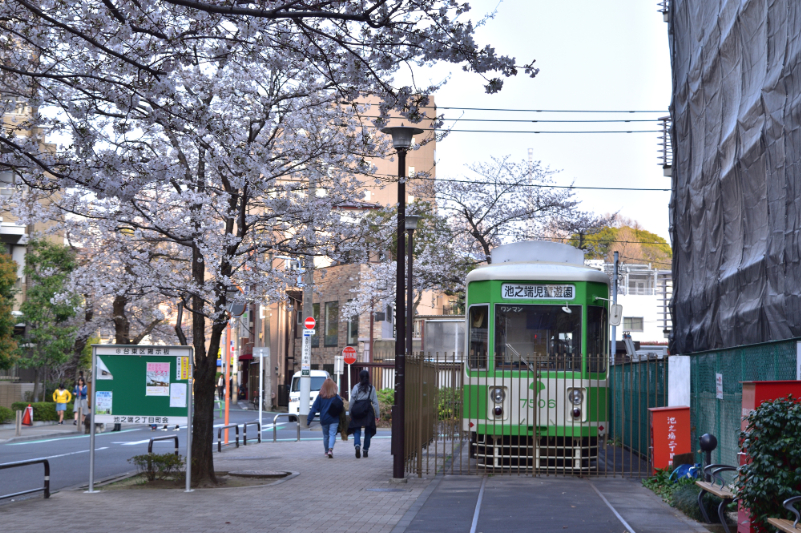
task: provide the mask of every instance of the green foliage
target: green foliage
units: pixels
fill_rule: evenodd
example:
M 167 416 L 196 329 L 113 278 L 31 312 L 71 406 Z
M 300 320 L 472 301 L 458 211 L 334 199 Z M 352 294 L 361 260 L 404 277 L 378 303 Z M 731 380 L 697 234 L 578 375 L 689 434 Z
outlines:
M 14 411 L 6 407 L 0 406 L 0 424 L 9 422 L 14 421 L 15 417 Z
M 448 388 L 438 390 L 438 420 L 451 420 L 454 418 L 459 416 L 462 391 L 460 389 Z
M 56 409 L 56 404 L 52 402 L 35 402 L 31 403 L 27 402 L 14 402 L 11 407 L 12 411 L 21 410 L 25 410 L 29 404 L 32 406 L 34 414 L 32 419 L 35 421 L 58 421 L 58 415 Z M 64 417 L 65 419 L 69 419 L 73 417 L 72 403 L 68 403 Z
M 391 420 L 391 410 L 394 403 L 394 389 L 390 388 L 385 388 L 387 389 L 378 390 L 377 395 L 379 403 L 380 413 L 380 418 L 387 420 Z
M 13 337 L 14 326 L 17 321 L 11 313 L 13 309 L 13 302 L 17 277 L 17 265 L 8 254 L 0 254 L 0 369 L 8 369 L 13 365 L 17 357 L 17 344 Z
M 144 473 L 148 481 L 161 480 L 171 478 L 176 475 L 182 473 L 185 466 L 185 462 L 183 458 L 172 453 L 166 453 L 162 454 L 143 454 L 132 457 L 128 461 L 136 466 L 139 473 Z
M 670 480 L 672 469 L 657 469 L 655 475 L 642 481 L 643 485 L 661 497 L 665 502 L 678 509 L 688 516 L 696 520 L 703 521 L 697 501 L 700 488 L 696 486 L 694 479 L 684 478 L 677 480 Z M 706 495 L 703 500 L 708 515 L 713 522 L 717 522 L 717 508 L 720 503 L 720 499 L 711 495 Z
M 655 475 L 642 481 L 643 485 L 651 490 L 661 497 L 666 503 L 671 503 L 675 491 L 682 487 L 690 485 L 694 485 L 694 479 L 684 478 L 677 480 L 671 480 L 670 478 L 672 471 L 669 467 L 664 469 L 657 469 Z
M 20 308 L 28 327 L 26 333 L 25 346 L 18 349 L 20 366 L 38 368 L 44 366 L 54 367 L 67 361 L 72 349 L 77 328 L 71 320 L 75 315 L 75 309 L 80 303 L 79 295 L 72 295 L 65 299 L 53 299 L 63 292 L 69 274 L 76 268 L 75 255 L 68 247 L 45 240 L 34 239 L 29 242 L 24 272 L 29 278 L 31 283 L 27 291 L 25 301 Z
M 704 521 L 698 505 L 698 496 L 701 489 L 693 483 L 678 485 L 671 493 L 670 501 L 668 503 L 682 512 L 689 517 L 699 521 Z M 719 523 L 718 510 L 721 500 L 715 496 L 706 493 L 703 500 L 707 515 L 713 523 Z
M 669 262 L 672 258 L 672 250 L 669 243 L 661 237 L 646 230 L 635 227 L 623 226 L 619 227 L 606 227 L 591 235 L 572 235 L 567 244 L 587 250 L 586 259 L 602 259 L 611 260 L 610 256 L 614 250 L 621 251 L 623 261 L 644 263 L 653 262 Z M 640 243 L 658 243 L 656 244 L 638 244 Z M 668 265 L 659 265 L 663 267 Z
M 101 337 L 93 336 L 86 340 L 86 344 L 82 350 L 80 358 L 78 362 L 78 369 L 91 370 L 92 346 L 94 344 L 101 344 Z
M 767 517 L 791 518 L 791 514 L 783 508 L 782 502 L 789 497 L 801 494 L 801 411 L 801 403 L 797 398 L 789 397 L 764 402 L 748 416 L 746 430 L 740 434 L 742 451 L 750 457 L 751 462 L 741 467 L 737 483 L 738 495 L 750 510 L 752 518 L 756 523 L 767 527 Z

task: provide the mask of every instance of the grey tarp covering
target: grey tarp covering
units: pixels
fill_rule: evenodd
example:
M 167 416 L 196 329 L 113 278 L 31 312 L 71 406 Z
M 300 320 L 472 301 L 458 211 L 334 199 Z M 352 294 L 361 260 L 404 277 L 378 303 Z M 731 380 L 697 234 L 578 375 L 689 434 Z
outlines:
M 671 204 L 671 232 L 674 250 L 673 353 L 685 353 L 801 336 L 801 253 L 799 228 L 801 216 L 801 0 L 672 0 L 669 29 L 673 75 L 673 194 Z

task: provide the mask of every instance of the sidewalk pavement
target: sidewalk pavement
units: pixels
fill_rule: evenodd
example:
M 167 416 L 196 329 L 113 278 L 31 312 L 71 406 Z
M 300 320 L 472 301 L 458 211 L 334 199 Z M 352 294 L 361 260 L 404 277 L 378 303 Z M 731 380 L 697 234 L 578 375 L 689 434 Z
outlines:
M 347 532 L 470 531 L 475 515 L 479 532 L 510 531 L 609 531 L 615 533 L 628 531 L 616 514 L 629 521 L 631 532 L 703 532 L 702 526 L 680 516 L 636 481 L 502 476 L 442 476 L 426 478 L 410 477 L 406 483 L 391 483 L 392 462 L 389 439 L 373 440 L 369 458 L 355 459 L 352 441 L 336 443 L 333 460 L 324 456 L 321 440 L 256 444 L 228 449 L 214 456 L 215 470 L 282 470 L 300 474 L 267 486 L 196 490 L 190 494 L 179 490 L 121 490 L 87 494 L 80 490 L 60 491 L 47 500 L 35 498 L 0 506 L 0 522 L 7 531 L 64 529 L 64 518 L 80 510 L 82 533 L 113 531 L 184 531 L 218 533 L 233 532 L 290 531 L 294 533 L 317 533 L 322 530 Z M 476 505 L 483 485 L 483 504 Z
M 65 420 L 63 425 L 59 425 L 55 423 L 51 424 L 28 426 L 22 426 L 21 431 L 21 436 L 16 436 L 16 431 L 14 427 L 0 429 L 0 444 L 53 437 L 60 437 L 74 434 L 76 435 L 83 434 L 83 426 L 80 427 L 73 425 L 72 420 Z

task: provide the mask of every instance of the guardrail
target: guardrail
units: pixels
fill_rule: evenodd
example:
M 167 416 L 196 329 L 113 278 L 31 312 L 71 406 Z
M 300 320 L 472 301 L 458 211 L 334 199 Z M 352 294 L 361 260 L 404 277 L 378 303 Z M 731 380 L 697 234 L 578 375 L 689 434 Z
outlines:
M 256 425 L 258 431 L 257 436 L 258 434 L 258 443 L 261 443 L 262 439 L 261 438 L 261 425 L 257 420 L 252 422 L 247 422 L 243 424 L 243 445 L 247 445 L 247 425 Z
M 239 447 L 239 426 L 236 424 L 228 424 L 218 428 L 218 452 L 221 452 L 222 447 L 221 440 L 222 431 L 225 429 L 230 429 L 232 428 L 236 430 L 236 447 Z
M 155 437 L 150 439 L 148 446 L 148 453 L 152 455 L 153 442 L 158 441 L 175 440 L 175 455 L 179 457 L 179 447 L 178 436 L 174 435 L 173 436 L 169 436 Z
M 287 413 L 279 413 L 274 417 L 273 424 L 273 442 L 277 442 L 277 432 L 276 423 L 279 418 L 280 417 L 284 416 L 288 417 L 288 421 L 290 421 L 293 416 L 298 422 L 297 427 L 297 441 L 300 441 L 300 423 L 298 419 L 298 415 L 291 414 Z
M 42 488 L 38 488 L 14 493 L 6 495 L 0 495 L 0 500 L 17 496 L 43 491 L 45 500 L 50 497 L 50 467 L 48 459 L 35 459 L 33 460 L 29 460 L 10 463 L 0 465 L 0 470 L 16 467 L 42 463 L 44 466 L 44 484 Z

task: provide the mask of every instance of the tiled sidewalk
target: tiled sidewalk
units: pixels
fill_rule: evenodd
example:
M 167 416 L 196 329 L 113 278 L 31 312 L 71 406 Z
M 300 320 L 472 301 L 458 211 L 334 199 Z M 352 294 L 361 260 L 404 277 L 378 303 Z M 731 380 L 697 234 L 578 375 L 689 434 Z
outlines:
M 81 532 L 134 531 L 249 532 L 278 530 L 295 532 L 344 531 L 377 532 L 390 531 L 427 486 L 431 480 L 411 478 L 406 484 L 390 484 L 392 462 L 389 439 L 375 439 L 372 444 L 369 458 L 354 459 L 352 442 L 337 441 L 334 460 L 323 457 L 322 442 L 313 441 L 268 443 L 231 449 L 215 456 L 215 470 L 281 470 L 297 472 L 301 475 L 272 486 L 222 489 L 201 489 L 191 493 L 175 490 L 112 491 L 89 494 L 77 491 L 55 493 L 49 500 L 35 499 L 0 506 L 0 521 L 4 531 L 60 530 L 69 527 L 72 517 L 79 517 Z

